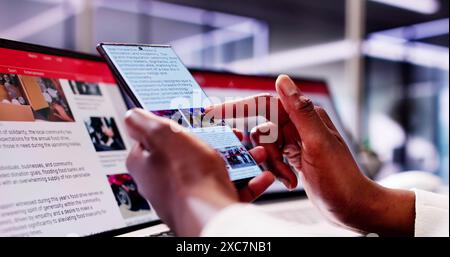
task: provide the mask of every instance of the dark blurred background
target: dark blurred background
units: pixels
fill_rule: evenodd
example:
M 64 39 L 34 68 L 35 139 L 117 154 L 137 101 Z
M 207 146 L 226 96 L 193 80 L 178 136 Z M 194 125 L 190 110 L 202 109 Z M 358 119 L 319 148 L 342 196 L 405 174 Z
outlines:
M 421 170 L 440 175 L 448 185 L 449 161 L 449 95 L 448 0 L 258 0 L 172 0 L 168 1 L 128 0 L 0 0 L 0 37 L 87 52 L 96 53 L 95 46 L 100 41 L 155 43 L 172 44 L 183 60 L 190 67 L 227 70 L 242 73 L 271 74 L 286 73 L 290 75 L 323 78 L 329 82 L 340 115 L 350 134 L 366 153 L 369 163 L 375 158 L 379 163 L 373 162 L 374 176 L 379 177 L 405 170 Z

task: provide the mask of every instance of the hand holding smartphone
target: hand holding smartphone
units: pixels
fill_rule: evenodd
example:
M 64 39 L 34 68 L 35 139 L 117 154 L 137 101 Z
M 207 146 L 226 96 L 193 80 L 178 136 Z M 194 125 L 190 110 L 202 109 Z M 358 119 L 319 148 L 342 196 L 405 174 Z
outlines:
M 262 172 L 258 165 L 227 124 L 222 120 L 205 120 L 205 107 L 211 104 L 207 96 L 170 46 L 154 45 L 128 44 L 102 43 L 97 46 L 97 49 L 107 62 L 117 79 L 122 92 L 127 102 L 129 108 L 137 107 L 142 108 L 155 114 L 174 120 L 218 151 L 226 162 L 228 171 L 231 179 L 238 188 L 245 186 L 249 180 Z

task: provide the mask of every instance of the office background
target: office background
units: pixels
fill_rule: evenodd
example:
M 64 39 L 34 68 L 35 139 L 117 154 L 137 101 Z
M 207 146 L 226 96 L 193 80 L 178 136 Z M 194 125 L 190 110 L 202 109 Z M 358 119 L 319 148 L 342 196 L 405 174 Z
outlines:
M 250 0 L 168 0 L 163 1 L 141 0 L 0 0 L 0 37 L 86 52 L 95 53 L 95 45 L 100 41 L 172 44 L 188 67 L 227 70 L 241 73 L 264 74 L 286 73 L 295 76 L 327 79 L 329 83 L 340 115 L 348 131 L 361 147 L 360 158 L 366 162 L 371 176 L 378 178 L 397 172 L 408 170 L 422 170 L 440 175 L 448 185 L 449 163 L 449 97 L 448 0 Z

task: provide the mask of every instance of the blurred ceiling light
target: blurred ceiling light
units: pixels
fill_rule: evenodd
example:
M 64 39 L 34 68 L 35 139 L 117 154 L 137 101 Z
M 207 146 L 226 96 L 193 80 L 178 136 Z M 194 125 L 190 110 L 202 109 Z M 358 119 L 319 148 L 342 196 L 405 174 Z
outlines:
M 241 40 L 255 36 L 256 31 L 259 30 L 258 26 L 259 24 L 251 20 L 249 21 L 227 27 L 222 28 L 210 31 L 211 32 L 202 33 L 180 39 L 169 42 L 176 49 L 178 49 L 176 53 L 193 52 L 203 50 L 208 48 L 233 42 Z
M 81 1 L 73 0 L 69 0 L 68 3 L 70 3 L 72 8 L 68 8 L 62 4 L 58 5 L 29 18 L 3 31 L 0 31 L 0 37 L 4 38 L 8 38 L 16 40 L 22 40 L 26 38 L 42 31 L 46 29 L 62 22 L 72 16 L 82 11 Z
M 153 17 L 161 18 L 194 24 L 203 25 L 207 25 L 215 27 L 223 27 L 245 22 L 252 18 L 220 12 L 210 11 L 204 9 L 177 4 L 175 4 L 159 1 L 146 1 L 144 2 L 136 0 L 130 0 L 126 1 L 120 0 L 98 0 L 93 3 L 98 7 L 114 10 L 146 14 Z M 143 8 L 142 4 L 148 4 L 148 8 Z M 208 15 L 214 18 L 208 19 Z
M 419 43 L 413 43 L 408 45 L 407 44 L 408 49 L 408 53 L 405 57 L 405 61 L 421 66 L 437 68 L 449 71 L 449 49 L 446 47 L 437 46 L 429 44 Z
M 409 40 L 417 40 L 439 36 L 445 35 L 449 33 L 449 18 L 442 19 L 421 23 L 403 27 L 396 28 L 378 32 L 372 33 L 371 37 L 380 35 L 398 38 L 401 38 Z
M 371 0 L 371 1 L 380 3 L 412 11 L 424 14 L 432 14 L 436 13 L 439 9 L 440 8 L 440 4 L 438 0 Z
M 269 51 L 269 32 L 267 24 L 256 19 L 248 17 L 220 12 L 211 11 L 199 8 L 191 7 L 159 1 L 121 0 L 97 0 L 93 2 L 94 6 L 107 9 L 148 15 L 148 16 L 199 25 L 212 27 L 211 31 L 190 36 L 170 42 L 176 48 L 183 57 L 189 60 L 189 55 L 204 49 L 248 38 L 253 38 L 253 54 L 257 56 L 265 56 Z M 0 37 L 10 38 L 17 40 L 21 40 L 38 33 L 50 27 L 60 23 L 72 16 L 78 14 L 82 9 L 83 4 L 92 0 L 33 0 L 33 1 L 53 4 L 57 4 L 55 7 L 27 19 L 15 25 L 4 31 L 0 31 Z
M 188 66 L 192 56 L 202 50 L 249 38 L 253 38 L 253 54 L 256 56 L 264 56 L 268 54 L 269 50 L 269 32 L 267 24 L 258 20 L 253 18 L 198 8 L 158 1 L 150 1 L 144 2 L 135 0 L 131 1 L 115 0 L 99 0 L 95 3 L 97 7 L 114 10 L 145 14 L 154 17 L 204 26 L 208 26 L 212 27 L 210 31 L 197 34 L 169 42 L 183 59 Z M 141 5 L 146 4 L 146 6 Z
M 302 48 L 284 51 L 278 53 L 270 54 L 269 56 L 260 58 L 244 60 L 234 62 L 227 66 L 228 69 L 239 72 L 257 73 L 260 72 L 275 72 L 285 70 L 291 68 L 299 68 L 306 67 L 339 61 L 347 59 L 357 53 L 357 47 L 350 41 L 343 40 L 334 42 Z
M 449 70 L 449 48 L 424 43 L 395 41 L 388 39 L 383 39 L 379 37 L 366 40 L 363 45 L 363 50 L 364 54 L 371 57 L 395 61 L 405 61 L 417 65 L 426 67 L 435 68 L 446 70 Z
M 272 54 L 266 57 L 258 58 L 253 58 L 232 62 L 225 67 L 235 72 L 254 73 L 272 73 L 281 72 L 289 69 L 296 68 L 296 69 L 320 65 L 340 61 L 344 61 L 354 56 L 357 52 L 356 45 L 346 40 L 343 40 L 335 42 L 285 51 Z M 449 48 L 423 43 L 409 42 L 405 40 L 389 37 L 378 36 L 364 41 L 362 46 L 362 50 L 365 55 L 376 58 L 394 61 L 404 61 L 421 66 L 449 70 Z
M 385 37 L 381 36 L 378 36 L 367 39 L 363 44 L 363 52 L 368 56 L 387 60 L 394 61 L 402 61 L 406 53 L 406 49 L 402 45 L 408 41 L 402 40 L 398 40 L 397 38 Z

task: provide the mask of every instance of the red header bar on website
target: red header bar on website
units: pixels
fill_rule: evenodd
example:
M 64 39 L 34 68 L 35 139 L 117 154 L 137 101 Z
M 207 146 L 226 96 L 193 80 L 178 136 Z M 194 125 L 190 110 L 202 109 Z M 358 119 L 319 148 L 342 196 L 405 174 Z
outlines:
M 2 48 L 0 48 L 0 73 L 5 73 L 21 75 L 43 77 L 82 81 L 96 83 L 102 82 L 107 83 L 116 83 L 108 67 L 105 63 L 73 58 L 63 57 L 22 51 Z
M 197 82 L 204 88 L 232 89 L 239 90 L 273 91 L 275 91 L 275 79 L 268 77 L 261 77 L 236 75 L 216 73 L 202 72 L 194 72 L 193 75 Z M 328 89 L 325 83 L 321 82 L 308 81 L 304 81 L 294 80 L 294 81 L 300 89 L 306 93 L 324 94 L 329 95 Z

